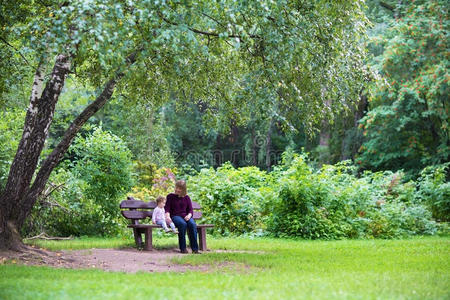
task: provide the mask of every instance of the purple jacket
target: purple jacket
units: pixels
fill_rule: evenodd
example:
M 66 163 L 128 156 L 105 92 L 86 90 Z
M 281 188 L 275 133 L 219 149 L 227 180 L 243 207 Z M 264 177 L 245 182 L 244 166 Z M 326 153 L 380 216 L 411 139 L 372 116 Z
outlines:
M 170 213 L 170 217 L 177 216 L 184 218 L 187 214 L 191 213 L 191 215 L 193 215 L 193 211 L 192 204 L 190 197 L 187 195 L 183 197 L 179 197 L 179 196 L 173 193 L 172 193 L 168 195 L 167 195 L 166 199 L 165 210 L 166 213 Z

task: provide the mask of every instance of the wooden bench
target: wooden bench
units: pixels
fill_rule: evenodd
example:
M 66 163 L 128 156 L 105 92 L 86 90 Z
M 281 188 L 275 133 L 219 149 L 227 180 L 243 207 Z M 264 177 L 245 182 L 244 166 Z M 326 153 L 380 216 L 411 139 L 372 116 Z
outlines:
M 122 201 L 120 204 L 121 212 L 123 216 L 131 221 L 131 225 L 126 226 L 133 229 L 134 236 L 137 247 L 149 251 L 153 250 L 152 241 L 152 232 L 154 228 L 162 228 L 162 226 L 154 224 L 140 224 L 139 221 L 144 220 L 148 217 L 151 221 L 153 210 L 157 205 L 155 201 L 147 202 L 137 200 L 132 197 L 127 197 L 127 200 Z M 215 226 L 211 224 L 197 224 L 199 243 L 199 250 L 204 251 L 208 250 L 206 243 L 206 228 L 211 228 Z M 194 209 L 193 215 L 194 221 L 202 218 L 201 206 L 198 203 L 192 201 L 193 211 Z M 145 240 L 144 245 L 142 242 L 142 234 L 144 234 Z

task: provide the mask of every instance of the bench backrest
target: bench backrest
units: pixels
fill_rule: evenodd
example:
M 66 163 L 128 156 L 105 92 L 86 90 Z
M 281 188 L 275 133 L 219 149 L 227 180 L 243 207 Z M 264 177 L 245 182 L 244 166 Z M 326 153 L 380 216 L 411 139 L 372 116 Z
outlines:
M 121 212 L 124 217 L 131 220 L 133 224 L 138 224 L 139 220 L 147 218 L 152 218 L 153 210 L 157 205 L 155 201 L 146 202 L 136 199 L 132 197 L 127 197 L 127 200 L 122 201 L 120 204 Z M 199 219 L 202 217 L 201 206 L 197 203 L 192 200 L 193 212 L 193 219 Z

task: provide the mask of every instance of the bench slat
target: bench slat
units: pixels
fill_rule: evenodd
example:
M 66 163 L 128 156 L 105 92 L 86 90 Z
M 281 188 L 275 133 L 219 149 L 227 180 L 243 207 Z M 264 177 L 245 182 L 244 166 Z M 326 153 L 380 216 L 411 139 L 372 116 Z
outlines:
M 146 202 L 135 200 L 125 200 L 120 203 L 120 208 L 124 209 L 128 208 L 129 209 L 153 209 L 157 206 L 156 205 L 154 202 Z
M 130 228 L 162 228 L 162 226 L 154 224 L 131 224 L 126 227 Z
M 131 197 L 127 197 L 127 200 L 122 201 L 120 204 L 120 208 L 123 209 L 127 209 L 125 208 L 132 209 L 154 209 L 157 205 L 155 201 L 146 202 L 139 200 L 134 199 L 136 198 Z M 192 202 L 193 210 L 200 210 L 201 206 L 196 202 L 194 201 L 190 201 Z
M 144 219 L 148 217 L 151 218 L 152 216 L 152 211 L 147 211 L 129 210 L 123 210 L 121 212 L 124 217 L 128 219 Z
M 194 210 L 193 215 L 194 220 L 199 219 L 203 218 L 202 217 L 202 212 L 200 211 L 195 211 Z

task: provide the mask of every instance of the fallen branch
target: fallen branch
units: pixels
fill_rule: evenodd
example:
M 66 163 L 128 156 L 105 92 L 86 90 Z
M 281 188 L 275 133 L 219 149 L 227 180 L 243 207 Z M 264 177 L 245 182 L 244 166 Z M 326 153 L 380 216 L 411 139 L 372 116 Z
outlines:
M 47 240 L 72 240 L 73 238 L 72 236 L 66 237 L 53 237 L 49 236 L 44 232 L 43 232 L 38 235 L 33 237 L 25 238 L 23 239 L 26 240 L 42 239 Z

